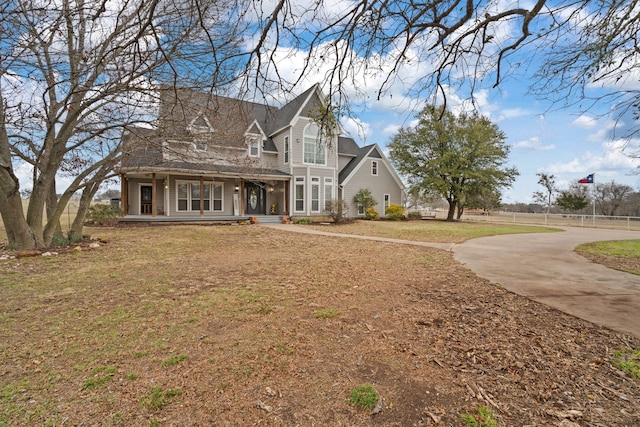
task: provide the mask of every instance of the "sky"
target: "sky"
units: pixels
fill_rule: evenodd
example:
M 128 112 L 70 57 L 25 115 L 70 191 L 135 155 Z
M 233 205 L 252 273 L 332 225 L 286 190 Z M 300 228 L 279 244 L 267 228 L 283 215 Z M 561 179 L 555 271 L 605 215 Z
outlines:
M 613 133 L 614 120 L 609 116 L 599 117 L 600 113 L 592 111 L 583 112 L 578 109 L 554 109 L 550 106 L 525 93 L 524 87 L 520 84 L 507 82 L 500 91 L 487 96 L 479 107 L 480 113 L 488 117 L 504 132 L 510 151 L 508 164 L 516 167 L 520 174 L 510 188 L 503 190 L 503 203 L 533 203 L 532 193 L 544 190 L 538 183 L 537 173 L 554 174 L 558 188 L 568 188 L 571 182 L 594 173 L 596 183 L 612 182 L 628 185 L 640 192 L 640 159 L 631 158 L 627 153 L 640 152 L 640 145 L 637 140 L 616 139 Z M 343 128 L 361 145 L 376 143 L 386 150 L 386 145 L 401 126 L 413 126 L 418 109 L 394 108 L 381 104 L 359 113 L 360 126 L 355 126 L 352 120 L 343 121 Z
M 640 135 L 634 140 L 616 139 L 613 131 L 615 125 L 622 132 L 630 124 L 623 121 L 616 122 L 610 113 L 612 105 L 601 104 L 584 112 L 577 106 L 569 108 L 558 108 L 529 94 L 529 88 L 533 81 L 532 72 L 543 65 L 541 57 L 533 55 L 521 61 L 527 63 L 526 69 L 505 78 L 497 88 L 492 88 L 491 74 L 477 84 L 472 98 L 480 114 L 485 115 L 502 130 L 511 149 L 507 165 L 516 167 L 520 174 L 512 186 L 503 190 L 502 203 L 533 202 L 532 193 L 543 189 L 538 183 L 537 173 L 554 174 L 558 188 L 568 188 L 570 183 L 594 173 L 596 183 L 614 182 L 628 185 L 640 192 L 640 160 L 629 156 L 635 152 L 640 156 Z M 386 151 L 387 145 L 398 130 L 415 124 L 416 115 L 426 103 L 425 92 L 418 94 L 410 90 L 433 74 L 432 58 L 425 55 L 425 47 L 433 42 L 426 37 L 404 53 L 407 60 L 397 69 L 380 97 L 377 92 L 392 68 L 399 51 L 391 49 L 379 54 L 376 66 L 367 70 L 357 64 L 363 59 L 357 54 L 352 55 L 357 65 L 350 71 L 343 89 L 350 102 L 351 115 L 341 118 L 343 130 L 361 146 L 376 143 Z M 271 37 L 263 41 L 266 47 L 265 58 L 272 58 L 277 67 L 264 71 L 268 77 L 299 82 L 291 91 L 292 96 L 300 94 L 314 84 L 321 83 L 326 93 L 329 89 L 325 77 L 331 68 L 333 49 L 322 52 L 322 45 L 315 54 L 316 61 L 305 68 L 309 52 L 300 46 L 282 39 L 276 43 Z M 313 15 L 305 13 L 311 0 L 296 0 L 288 25 L 293 32 L 296 28 L 308 33 L 314 28 Z M 640 90 L 640 72 L 636 69 L 624 82 L 602 82 L 600 87 L 586 87 L 588 95 L 596 95 L 619 89 Z M 448 105 L 454 110 L 468 108 L 470 93 L 462 88 L 445 87 Z M 517 23 L 503 23 L 492 31 L 496 44 L 509 42 L 518 32 Z M 351 3 L 346 0 L 326 0 L 322 13 L 330 20 L 333 15 L 337 16 Z M 29 183 L 32 170 L 24 164 L 17 167 L 16 174 L 23 183 Z M 258 31 L 254 36 L 245 38 L 247 51 L 251 51 L 260 35 Z M 266 14 L 277 4 L 274 0 L 264 0 L 260 4 Z M 460 77 L 468 77 L 474 73 L 460 68 Z M 502 0 L 490 0 L 490 7 L 499 7 Z M 58 180 L 59 190 L 67 184 L 63 177 Z M 272 94 L 272 101 L 277 101 L 278 94 Z
M 510 149 L 508 165 L 516 167 L 520 174 L 511 187 L 503 190 L 503 203 L 533 203 L 532 192 L 544 190 L 538 183 L 538 173 L 554 174 L 558 189 L 567 189 L 571 183 L 594 173 L 596 183 L 614 182 L 631 186 L 636 191 L 640 191 L 640 158 L 634 159 L 629 155 L 635 153 L 640 157 L 640 134 L 633 140 L 619 138 L 631 123 L 616 119 L 611 113 L 614 106 L 605 102 L 584 110 L 578 106 L 560 108 L 529 94 L 536 70 L 544 66 L 544 57 L 532 49 L 515 56 L 511 62 L 525 64 L 503 79 L 497 88 L 493 88 L 493 75 L 489 72 L 482 81 L 472 81 L 476 86 L 473 96 L 467 91 L 446 87 L 448 104 L 452 110 L 468 108 L 471 95 L 478 112 L 487 117 L 503 131 Z M 433 42 L 426 37 L 406 53 L 407 59 L 378 101 L 377 91 L 392 65 L 396 53 L 392 50 L 382 55 L 375 73 L 365 73 L 362 67 L 355 67 L 343 88 L 351 102 L 352 115 L 341 120 L 344 131 L 360 145 L 376 143 L 385 150 L 392 137 L 400 128 L 414 125 L 417 115 L 427 100 L 409 90 L 433 74 L 431 57 L 425 56 L 425 48 Z M 309 52 L 281 43 L 270 52 L 276 58 L 279 76 L 292 81 L 300 78 L 297 94 L 318 81 L 327 92 L 327 83 L 317 76 L 327 76 L 329 64 L 318 62 L 306 69 L 308 75 L 298 75 Z M 625 78 L 615 82 L 605 79 L 584 89 L 587 96 L 597 96 L 621 89 L 640 91 L 640 71 L 635 67 Z M 519 36 L 519 22 L 507 22 L 493 29 L 494 41 L 505 44 Z M 502 0 L 487 1 L 488 8 L 505 6 Z M 324 11 L 328 15 L 341 13 L 338 4 Z M 300 27 L 313 25 L 302 18 L 294 23 Z M 460 77 L 474 75 L 471 71 L 459 68 Z M 586 24 L 586 19 L 574 22 L 577 29 Z M 321 51 L 315 55 L 326 58 L 331 57 L 330 51 L 321 55 Z M 561 13 L 571 14 L 572 10 L 568 8 Z

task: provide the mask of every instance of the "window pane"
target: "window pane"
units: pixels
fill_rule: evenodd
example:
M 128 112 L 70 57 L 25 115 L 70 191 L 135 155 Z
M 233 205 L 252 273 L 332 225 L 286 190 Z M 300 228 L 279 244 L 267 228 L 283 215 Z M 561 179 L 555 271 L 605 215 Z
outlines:
M 213 198 L 216 199 L 222 199 L 222 185 L 214 185 L 214 194 Z
M 181 211 L 187 211 L 188 209 L 188 184 L 184 183 L 179 183 L 177 189 L 178 187 L 178 210 Z
M 200 209 L 200 200 L 198 199 L 194 199 L 196 200 L 192 200 L 191 205 L 191 210 L 195 211 L 199 211 Z
M 222 209 L 222 200 L 214 200 L 213 202 L 214 210 L 217 211 L 221 211 Z
M 317 153 L 316 160 L 315 164 L 325 164 L 325 148 L 323 143 L 318 143 L 316 147 Z
M 284 144 L 284 163 L 289 163 L 289 137 L 285 137 Z
M 194 199 L 200 199 L 200 185 L 198 184 L 192 183 L 191 186 L 191 198 Z
M 178 198 L 181 199 L 187 199 L 188 192 L 187 189 L 188 185 L 183 183 L 179 184 L 178 185 Z
M 210 210 L 210 201 L 208 200 L 204 200 L 204 210 Z
M 304 162 L 307 163 L 314 163 L 315 147 L 315 142 L 316 141 L 305 138 L 304 143 Z

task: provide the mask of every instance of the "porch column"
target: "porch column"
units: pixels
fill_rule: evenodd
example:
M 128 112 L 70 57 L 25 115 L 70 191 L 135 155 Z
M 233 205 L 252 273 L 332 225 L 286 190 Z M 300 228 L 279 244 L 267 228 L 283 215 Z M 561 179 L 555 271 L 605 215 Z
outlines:
M 152 208 L 151 206 L 152 212 L 152 217 L 156 216 L 157 209 L 156 190 L 156 173 L 152 173 Z
M 122 209 L 121 216 L 126 216 L 128 212 L 128 181 L 125 174 L 121 174 L 121 203 Z
M 204 180 L 203 176 L 200 176 L 200 217 L 203 217 L 204 215 Z
M 285 190 L 285 212 L 287 215 L 291 215 L 290 210 L 290 184 L 291 180 L 284 182 Z
M 245 216 L 245 207 L 244 184 L 245 186 L 243 177 L 240 180 L 240 204 L 241 208 L 240 210 L 241 216 Z

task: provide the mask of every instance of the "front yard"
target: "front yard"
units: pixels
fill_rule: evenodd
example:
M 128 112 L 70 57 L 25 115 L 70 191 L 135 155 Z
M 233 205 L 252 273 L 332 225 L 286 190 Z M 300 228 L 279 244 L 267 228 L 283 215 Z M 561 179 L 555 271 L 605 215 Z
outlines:
M 632 350 L 640 348 L 640 342 L 520 297 L 480 279 L 456 262 L 448 252 L 430 248 L 281 232 L 257 226 L 183 226 L 85 230 L 109 243 L 92 250 L 0 262 L 0 354 L 2 361 L 0 391 L 0 425 L 233 425 L 466 426 L 463 414 L 477 414 L 482 407 L 491 410 L 500 425 L 602 425 L 631 426 L 640 424 L 640 379 L 622 368 L 638 363 Z M 353 389 L 369 383 L 383 399 L 376 415 L 349 401 Z

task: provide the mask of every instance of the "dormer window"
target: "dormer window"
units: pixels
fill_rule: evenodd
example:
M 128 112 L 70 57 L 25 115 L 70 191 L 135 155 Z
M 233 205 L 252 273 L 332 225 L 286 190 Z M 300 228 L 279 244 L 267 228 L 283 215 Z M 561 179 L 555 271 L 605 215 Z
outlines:
M 248 139 L 248 153 L 250 157 L 257 157 L 260 155 L 261 139 L 260 137 L 256 136 L 250 136 L 246 139 Z
M 207 151 L 208 145 L 208 138 L 199 137 L 195 137 L 194 140 L 194 145 L 197 150 L 203 151 Z
M 205 135 L 210 135 L 214 133 L 214 128 L 204 114 L 201 112 L 195 116 L 195 117 L 187 126 L 187 131 L 192 135 L 201 137 Z

